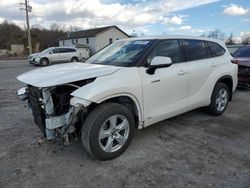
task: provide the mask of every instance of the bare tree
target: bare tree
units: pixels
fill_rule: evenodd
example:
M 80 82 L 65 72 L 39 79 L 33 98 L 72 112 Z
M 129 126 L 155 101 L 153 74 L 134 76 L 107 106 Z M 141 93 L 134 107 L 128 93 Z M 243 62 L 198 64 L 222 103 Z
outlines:
M 226 44 L 228 45 L 232 45 L 236 44 L 233 38 L 233 33 L 230 33 L 229 37 L 226 39 Z
M 52 46 L 57 46 L 58 44 L 58 40 L 66 35 L 66 32 L 62 31 L 58 25 L 54 24 L 55 25 L 51 26 L 51 29 L 49 30 L 38 25 L 33 26 L 31 29 L 32 41 L 33 45 L 40 43 L 40 50 L 42 50 L 45 48 Z M 0 49 L 10 49 L 11 44 L 22 44 L 26 46 L 27 46 L 27 35 L 25 35 L 25 30 L 14 24 L 7 21 L 2 22 L 4 23 L 0 23 Z
M 18 44 L 22 43 L 26 44 L 25 40 L 25 36 L 23 30 L 21 28 L 14 24 L 7 21 L 4 21 L 4 22 L 0 24 L 0 49 L 10 49 L 11 44 Z
M 250 33 L 247 33 L 243 35 L 242 38 L 242 44 L 248 45 L 249 43 L 250 45 Z
M 60 31 L 61 30 L 60 25 L 56 23 L 52 23 L 50 26 L 50 30 L 55 31 Z
M 215 39 L 224 40 L 225 40 L 226 36 L 226 34 L 219 29 L 217 28 L 213 30 L 208 33 L 207 37 Z

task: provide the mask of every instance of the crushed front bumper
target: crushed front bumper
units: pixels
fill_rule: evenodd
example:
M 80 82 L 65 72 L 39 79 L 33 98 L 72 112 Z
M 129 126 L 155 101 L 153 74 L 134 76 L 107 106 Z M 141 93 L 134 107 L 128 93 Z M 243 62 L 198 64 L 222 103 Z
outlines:
M 65 135 L 75 131 L 75 127 L 74 125 L 78 120 L 78 114 L 80 110 L 81 110 L 83 106 L 78 104 L 79 105 L 71 105 L 67 112 L 56 116 L 54 114 L 54 106 L 50 91 L 48 88 L 43 88 L 43 89 L 31 86 L 27 86 L 29 87 L 18 89 L 18 95 L 21 100 L 25 100 L 28 104 L 27 106 L 31 109 L 34 119 L 35 124 L 37 125 L 47 139 L 51 140 L 60 138 L 61 139 L 68 135 Z

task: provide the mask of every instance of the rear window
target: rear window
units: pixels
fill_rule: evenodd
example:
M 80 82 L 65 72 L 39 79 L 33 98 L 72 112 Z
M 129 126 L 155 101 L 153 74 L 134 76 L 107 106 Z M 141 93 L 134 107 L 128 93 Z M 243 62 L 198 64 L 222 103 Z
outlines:
M 244 46 L 240 48 L 232 55 L 235 57 L 250 57 L 250 46 Z
M 76 50 L 71 48 L 63 48 L 63 52 L 65 53 L 76 52 Z
M 212 57 L 216 57 L 224 55 L 224 54 L 226 51 L 225 49 L 218 44 L 217 44 L 213 42 L 206 42 L 208 46 Z
M 200 40 L 183 40 L 184 45 L 185 49 L 185 53 L 187 61 L 197 60 L 202 59 L 208 58 L 206 47 L 204 42 Z

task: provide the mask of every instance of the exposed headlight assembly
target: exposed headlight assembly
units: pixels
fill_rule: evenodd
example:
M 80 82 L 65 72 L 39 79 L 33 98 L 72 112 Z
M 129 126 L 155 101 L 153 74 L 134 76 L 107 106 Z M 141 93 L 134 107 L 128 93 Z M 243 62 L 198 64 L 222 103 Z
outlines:
M 21 100 L 26 101 L 28 98 L 28 91 L 27 87 L 22 87 L 24 88 L 20 88 L 17 93 L 18 96 Z

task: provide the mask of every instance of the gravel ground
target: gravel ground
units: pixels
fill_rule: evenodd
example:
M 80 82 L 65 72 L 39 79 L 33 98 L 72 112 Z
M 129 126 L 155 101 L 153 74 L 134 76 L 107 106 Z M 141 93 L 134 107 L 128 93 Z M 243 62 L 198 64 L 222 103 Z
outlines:
M 237 91 L 234 96 L 233 102 L 229 104 L 227 111 L 221 117 L 213 117 L 208 115 L 201 110 L 196 110 L 154 125 L 143 130 L 137 131 L 129 148 L 123 155 L 113 160 L 104 162 L 96 161 L 87 156 L 79 140 L 68 147 L 50 142 L 45 142 L 39 145 L 38 140 L 41 134 L 38 128 L 34 125 L 31 113 L 16 96 L 16 91 L 23 85 L 15 78 L 19 74 L 35 68 L 29 65 L 23 60 L 11 61 L 0 61 L 0 161 L 0 187 L 100 187 L 205 187 L 223 187 L 246 188 L 250 186 L 250 92 L 243 90 Z

